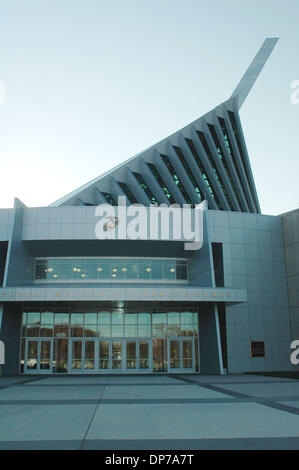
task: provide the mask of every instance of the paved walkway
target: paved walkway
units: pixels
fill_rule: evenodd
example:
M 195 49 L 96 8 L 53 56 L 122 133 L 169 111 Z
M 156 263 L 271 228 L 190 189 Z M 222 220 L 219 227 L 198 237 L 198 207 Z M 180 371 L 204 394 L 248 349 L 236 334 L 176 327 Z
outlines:
M 166 376 L 88 376 L 48 377 L 42 376 L 0 377 L 0 449 L 164 449 L 183 450 L 206 449 L 299 449 L 299 381 L 295 380 L 248 375 L 216 376 L 202 376 L 193 374 Z

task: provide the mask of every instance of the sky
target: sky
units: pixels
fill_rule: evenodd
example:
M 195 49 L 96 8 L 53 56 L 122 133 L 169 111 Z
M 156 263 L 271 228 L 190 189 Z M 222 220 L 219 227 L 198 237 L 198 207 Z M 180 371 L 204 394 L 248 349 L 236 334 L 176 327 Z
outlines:
M 298 181 L 299 143 L 299 105 L 291 102 L 292 83 L 299 79 L 299 0 L 21 0 L 0 0 L 0 208 L 11 207 L 16 196 L 28 207 L 46 206 L 193 121 L 227 99 L 231 94 L 266 37 L 280 37 L 279 41 L 241 110 L 240 114 L 261 207 L 262 213 L 277 215 L 297 208 L 299 201 Z

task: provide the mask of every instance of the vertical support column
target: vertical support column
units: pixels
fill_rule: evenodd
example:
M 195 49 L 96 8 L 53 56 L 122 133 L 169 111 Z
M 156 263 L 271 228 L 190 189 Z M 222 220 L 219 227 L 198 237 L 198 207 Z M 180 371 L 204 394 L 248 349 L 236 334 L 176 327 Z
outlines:
M 5 348 L 5 363 L 2 367 L 2 375 L 17 375 L 19 372 L 19 364 L 20 342 L 20 333 L 21 321 L 20 306 L 11 302 L 10 304 L 4 304 L 2 312 L 2 318 L 0 334 L 0 340 L 4 342 Z
M 201 304 L 199 316 L 200 346 L 200 372 L 203 374 L 223 374 L 223 366 L 221 346 L 220 335 L 218 312 L 217 309 L 216 304 L 207 302 Z

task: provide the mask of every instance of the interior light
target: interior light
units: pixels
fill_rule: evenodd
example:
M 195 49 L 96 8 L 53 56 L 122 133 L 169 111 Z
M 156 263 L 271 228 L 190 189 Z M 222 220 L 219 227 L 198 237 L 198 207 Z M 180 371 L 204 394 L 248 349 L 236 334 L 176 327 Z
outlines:
M 55 277 L 59 276 L 57 274 L 53 274 L 53 277 L 57 278 Z
M 112 269 L 113 272 L 117 272 L 117 269 L 115 268 Z
M 112 274 L 112 277 L 116 277 L 116 274 Z
M 152 270 L 152 268 L 148 267 L 146 269 L 147 272 L 151 272 Z
M 85 277 L 87 275 L 82 273 L 81 276 L 81 277 Z
M 102 270 L 102 267 L 98 267 L 97 270 L 99 272 L 103 271 Z
M 48 268 L 48 272 L 53 272 L 54 270 L 54 268 Z
M 125 268 L 124 266 L 121 270 L 124 272 L 128 271 L 127 270 L 126 266 Z
M 175 272 L 175 268 L 171 267 L 173 268 L 170 268 L 170 272 Z

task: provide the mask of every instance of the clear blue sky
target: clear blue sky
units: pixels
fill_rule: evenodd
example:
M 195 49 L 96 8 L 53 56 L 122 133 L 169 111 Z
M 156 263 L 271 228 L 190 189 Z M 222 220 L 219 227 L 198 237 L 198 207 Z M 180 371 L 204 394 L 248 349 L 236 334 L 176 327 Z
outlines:
M 263 214 L 278 214 L 298 207 L 299 105 L 290 104 L 291 82 L 299 79 L 299 0 L 44 0 L 0 0 L 0 81 L 5 82 L 6 100 L 0 107 L 0 153 L 1 167 L 0 207 L 12 207 L 14 196 L 18 197 L 28 206 L 47 205 L 194 120 L 229 97 L 265 38 L 279 36 L 280 40 L 241 110 L 241 118 Z

